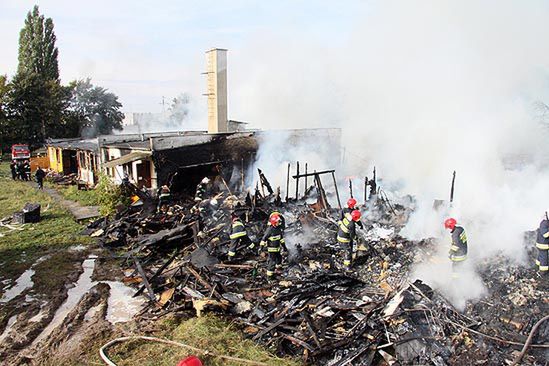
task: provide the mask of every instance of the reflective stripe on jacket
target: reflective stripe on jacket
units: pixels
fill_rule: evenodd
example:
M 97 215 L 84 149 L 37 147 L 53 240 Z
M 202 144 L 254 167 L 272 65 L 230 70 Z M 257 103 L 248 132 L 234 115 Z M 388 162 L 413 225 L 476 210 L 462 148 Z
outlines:
M 229 237 L 231 240 L 246 236 L 247 234 L 244 225 L 240 220 L 237 220 L 232 223 L 231 229 L 231 233 Z
M 540 224 L 537 233 L 536 247 L 543 250 L 545 249 L 549 249 L 549 222 L 546 218 L 540 222 Z
M 279 225 L 274 227 L 269 225 L 266 230 L 261 241 L 261 245 L 268 245 L 268 251 L 271 252 L 271 248 L 278 248 L 278 251 L 280 251 L 280 247 L 284 245 L 285 243 L 283 236 L 283 231 Z
M 450 259 L 453 261 L 462 261 L 466 259 L 468 250 L 467 243 L 467 237 L 464 228 L 460 226 L 456 226 L 452 232 L 451 231 L 452 242 L 450 250 Z
M 341 220 L 339 224 L 339 228 L 337 236 L 337 239 L 339 242 L 346 243 L 350 242 L 356 235 L 356 223 L 352 219 L 351 213 L 346 213 L 342 220 Z

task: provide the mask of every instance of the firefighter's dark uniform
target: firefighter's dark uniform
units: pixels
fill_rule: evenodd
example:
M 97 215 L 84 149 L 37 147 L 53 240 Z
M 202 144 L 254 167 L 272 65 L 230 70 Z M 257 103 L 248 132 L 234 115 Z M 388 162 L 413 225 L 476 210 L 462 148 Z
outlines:
M 13 181 L 14 180 L 16 180 L 17 176 L 17 167 L 16 163 L 12 161 L 10 164 L 10 168 Z
M 345 267 L 349 268 L 351 265 L 352 256 L 353 252 L 353 243 L 356 237 L 356 222 L 352 220 L 352 217 L 350 213 L 345 213 L 342 219 L 339 223 L 339 227 L 337 237 L 337 241 L 344 247 L 345 253 L 343 264 Z
M 229 238 L 230 238 L 230 245 L 229 249 L 228 254 L 229 259 L 232 259 L 236 254 L 237 247 L 241 244 L 250 245 L 251 241 L 248 236 L 244 225 L 240 219 L 234 219 L 231 226 L 231 230 Z
M 537 231 L 537 235 L 536 246 L 538 250 L 538 257 L 536 263 L 540 272 L 548 273 L 549 269 L 549 260 L 548 256 L 549 250 L 549 220 L 545 219 L 540 222 L 539 227 Z
M 268 254 L 267 269 L 267 276 L 271 278 L 274 274 L 275 268 L 279 266 L 282 262 L 281 250 L 283 247 L 286 251 L 285 241 L 283 237 L 283 230 L 280 224 L 276 226 L 269 225 L 262 238 L 260 244 L 261 248 L 266 246 Z
M 39 189 L 43 189 L 43 181 L 46 174 L 39 166 L 35 173 L 36 182 L 38 183 L 38 187 Z
M 24 180 L 26 181 L 30 181 L 31 179 L 31 170 L 30 163 L 27 161 L 26 161 L 23 166 L 24 176 Z
M 201 202 L 204 198 L 204 196 L 206 192 L 206 183 L 200 182 L 197 186 L 195 197 L 195 202 Z
M 346 214 L 350 214 L 352 211 L 356 210 L 356 208 L 350 209 L 352 208 L 346 207 L 342 209 L 339 220 L 338 225 L 342 221 Z M 356 221 L 356 225 L 362 229 L 364 229 L 362 222 L 359 220 L 360 221 Z
M 163 188 L 160 190 L 159 199 L 157 210 L 160 211 L 161 207 L 164 205 L 169 205 L 171 201 L 171 195 L 170 191 L 165 189 L 166 188 Z
M 460 226 L 456 226 L 451 232 L 452 244 L 449 253 L 449 258 L 452 262 L 452 278 L 459 278 L 459 269 L 461 265 L 467 258 L 468 247 L 467 244 L 467 237 L 464 228 Z

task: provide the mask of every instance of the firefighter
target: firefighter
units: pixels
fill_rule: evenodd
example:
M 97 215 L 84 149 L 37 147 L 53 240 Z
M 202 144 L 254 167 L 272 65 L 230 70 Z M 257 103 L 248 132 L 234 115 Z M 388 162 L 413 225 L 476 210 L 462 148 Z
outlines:
M 457 221 L 453 218 L 447 218 L 444 223 L 444 227 L 449 230 L 450 230 L 452 243 L 449 253 L 449 258 L 452 262 L 452 278 L 459 278 L 459 269 L 464 261 L 467 259 L 468 246 L 467 243 L 467 237 L 464 228 L 460 226 L 457 226 Z
M 167 207 L 171 202 L 171 192 L 168 186 L 167 185 L 163 185 L 159 191 L 158 200 L 159 198 L 157 210 L 159 212 L 163 210 L 163 209 L 167 209 Z
M 228 253 L 228 258 L 230 262 L 235 256 L 239 245 L 242 244 L 249 246 L 252 244 L 250 239 L 248 236 L 244 225 L 236 213 L 231 214 L 232 221 L 230 235 L 230 245 Z
M 25 160 L 23 166 L 23 170 L 24 180 L 26 181 L 30 181 L 31 179 L 31 169 L 29 160 Z
M 23 163 L 22 161 L 18 161 L 16 165 L 16 167 L 17 179 L 21 180 L 25 180 L 24 177 L 24 170 Z
M 338 224 L 339 225 L 345 216 L 345 214 L 350 213 L 356 209 L 356 205 L 357 203 L 356 199 L 352 198 L 349 198 L 347 202 L 347 207 L 343 208 L 341 212 Z M 362 222 L 360 220 L 355 223 L 362 229 L 364 229 Z
M 354 210 L 349 213 L 346 213 L 342 219 L 339 224 L 339 229 L 337 235 L 337 239 L 338 243 L 342 245 L 345 251 L 345 255 L 343 263 L 345 269 L 347 270 L 351 268 L 351 264 L 353 252 L 353 243 L 356 238 L 356 227 L 357 223 L 360 219 L 361 215 L 360 211 Z
M 35 173 L 35 178 L 38 185 L 38 189 L 42 190 L 43 188 L 43 181 L 46 174 L 39 165 Z
M 13 161 L 10 164 L 10 169 L 13 181 L 14 180 L 16 180 L 17 176 L 17 164 L 15 160 L 11 160 Z
M 260 245 L 261 249 L 266 247 L 268 255 L 267 268 L 267 277 L 270 278 L 274 276 L 276 268 L 280 267 L 282 260 L 281 250 L 287 251 L 281 225 L 281 220 L 279 215 L 272 215 L 269 221 L 269 225 L 262 238 Z
M 209 178 L 205 177 L 204 177 L 200 183 L 197 186 L 195 197 L 195 202 L 199 203 L 203 201 L 207 186 L 209 184 L 210 180 Z
M 536 261 L 540 274 L 546 275 L 549 271 L 549 261 L 548 257 L 549 247 L 549 223 L 548 210 L 544 214 L 540 223 L 537 231 L 537 235 L 536 246 L 538 250 L 538 257 Z

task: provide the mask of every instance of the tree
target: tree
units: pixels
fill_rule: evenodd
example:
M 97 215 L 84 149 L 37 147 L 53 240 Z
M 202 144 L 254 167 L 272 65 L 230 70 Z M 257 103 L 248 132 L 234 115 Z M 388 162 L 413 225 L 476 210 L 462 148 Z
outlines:
M 10 85 L 8 82 L 7 76 L 3 75 L 0 75 L 0 155 L 3 148 L 4 150 L 11 140 L 11 130 L 9 124 L 9 115 L 8 108 Z
M 40 15 L 38 6 L 35 5 L 32 11 L 27 14 L 24 27 L 20 30 L 18 65 L 18 74 L 27 74 L 36 73 L 44 80 L 59 80 L 58 57 L 58 50 L 55 45 L 56 39 L 53 22 L 51 18 L 45 19 L 43 15 Z
M 61 86 L 57 80 L 44 80 L 36 73 L 29 74 L 17 74 L 14 78 L 11 85 L 8 105 L 8 109 L 10 113 L 10 128 L 14 139 L 22 142 L 37 143 L 41 142 L 47 137 L 66 137 L 64 117 L 64 111 L 68 105 L 70 94 L 69 88 Z
M 79 125 L 81 136 L 90 137 L 94 137 L 100 134 L 110 134 L 114 130 L 120 130 L 122 127 L 122 121 L 125 115 L 119 110 L 122 106 L 116 95 L 99 86 L 94 86 L 89 79 L 74 81 L 70 84 L 71 92 L 69 110 L 72 120 Z
M 43 141 L 48 137 L 58 137 L 64 134 L 63 114 L 68 102 L 69 94 L 67 88 L 60 85 L 58 63 L 58 50 L 55 45 L 56 39 L 52 18 L 45 19 L 36 5 L 28 14 L 20 34 L 19 43 L 18 70 L 16 75 L 13 79 L 9 94 L 8 109 L 10 113 L 9 127 L 14 140 L 36 143 Z

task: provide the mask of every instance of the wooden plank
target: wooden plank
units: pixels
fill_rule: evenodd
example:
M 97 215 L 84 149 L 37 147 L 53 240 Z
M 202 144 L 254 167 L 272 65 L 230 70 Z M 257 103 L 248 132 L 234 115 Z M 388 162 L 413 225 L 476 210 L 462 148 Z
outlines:
M 153 290 L 148 281 L 145 273 L 139 261 L 136 257 L 132 256 L 133 259 L 137 269 L 139 273 L 142 278 L 145 285 L 149 293 L 149 298 L 151 301 L 155 301 L 155 295 Z
M 212 294 L 217 297 L 216 298 L 220 299 L 222 298 L 220 294 L 202 277 L 201 277 L 199 273 L 189 266 L 185 266 L 186 270 L 190 273 L 205 287 L 212 292 Z
M 179 249 L 176 249 L 172 255 L 151 277 L 147 282 L 150 282 L 161 274 L 168 265 L 171 264 L 176 257 L 179 253 Z M 144 291 L 146 285 L 142 285 L 138 291 L 132 296 L 135 297 L 139 295 Z

